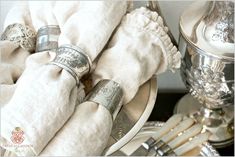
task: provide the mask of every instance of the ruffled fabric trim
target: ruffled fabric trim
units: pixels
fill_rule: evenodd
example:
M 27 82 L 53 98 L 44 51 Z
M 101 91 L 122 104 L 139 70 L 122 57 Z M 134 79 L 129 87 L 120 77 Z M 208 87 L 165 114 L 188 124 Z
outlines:
M 122 25 L 127 25 L 129 26 L 124 28 L 127 28 L 132 29 L 133 33 L 136 31 L 136 32 L 143 31 L 152 35 L 157 38 L 161 41 L 163 45 L 162 50 L 163 48 L 163 53 L 165 52 L 164 56 L 167 57 L 167 68 L 174 72 L 176 68 L 177 69 L 180 68 L 181 62 L 181 54 L 173 44 L 168 34 L 167 33 L 168 29 L 163 23 L 163 19 L 159 16 L 157 12 L 150 11 L 149 9 L 142 7 L 137 9 L 126 15 L 122 21 Z M 135 16 L 134 18 L 132 17 Z

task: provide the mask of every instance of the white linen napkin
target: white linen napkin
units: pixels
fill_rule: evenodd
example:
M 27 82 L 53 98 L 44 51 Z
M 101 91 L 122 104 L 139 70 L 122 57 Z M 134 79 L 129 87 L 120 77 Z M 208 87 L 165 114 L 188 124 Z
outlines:
M 4 105 L 8 103 L 14 93 L 16 86 L 16 84 L 9 84 L 11 85 L 7 84 L 0 84 L 0 107 L 1 109 Z
M 77 12 L 80 6 L 80 1 L 56 1 L 55 8 L 54 6 L 53 12 L 57 20 L 59 26 L 62 28 L 71 15 L 72 15 L 76 12 Z
M 20 3 L 16 2 L 15 6 L 11 9 L 10 9 L 4 22 L 4 26 L 5 28 L 11 24 L 18 23 L 23 25 L 28 26 L 34 31 L 34 25 L 38 29 L 49 24 L 52 25 L 58 25 L 63 28 L 64 23 L 70 16 L 70 15 L 78 10 L 79 1 L 56 1 L 56 3 L 52 1 L 50 2 L 48 1 L 44 3 L 38 2 L 37 1 L 29 2 L 29 3 L 25 1 Z M 0 41 L 1 58 L 0 67 L 0 105 L 1 107 L 9 101 L 14 92 L 16 85 L 14 82 L 16 82 L 22 73 L 25 67 L 25 60 L 31 53 L 10 41 L 6 40 L 4 41 Z M 33 23 L 32 21 L 31 14 L 33 18 Z M 40 16 L 45 16 L 45 18 Z
M 48 25 L 59 25 L 60 28 L 62 28 L 66 22 L 70 17 L 72 15 L 76 12 L 77 12 L 80 6 L 80 1 L 35 1 L 29 1 L 30 11 L 33 22 L 33 24 L 36 30 L 38 30 L 42 27 Z
M 42 27 L 48 25 L 58 25 L 57 19 L 56 18 L 53 12 L 54 6 L 55 8 L 56 1 L 28 1 L 29 8 L 32 20 L 33 25 L 36 31 L 37 31 Z
M 59 24 L 60 27 L 62 27 L 71 14 L 77 11 L 79 5 L 79 1 L 56 1 L 56 3 L 53 1 L 48 1 L 44 3 L 38 1 L 34 1 L 28 2 L 25 1 L 20 3 L 16 2 L 15 6 L 11 9 L 9 11 L 4 22 L 4 26 L 5 28 L 11 24 L 18 23 L 23 25 L 28 26 L 34 30 L 34 25 L 38 29 L 44 26 L 49 25 L 55 25 Z M 25 60 L 31 53 L 25 50 L 18 45 L 16 45 L 10 41 L 6 40 L 4 41 L 0 41 L 1 56 L 0 69 L 0 105 L 1 107 L 8 102 L 13 94 L 16 87 L 15 83 L 23 72 L 25 65 Z M 33 17 L 33 22 L 31 21 Z
M 25 62 L 26 58 L 30 55 L 30 52 L 24 49 L 19 46 L 8 40 L 4 40 L 6 41 L 0 41 L 0 54 L 1 52 L 0 60 L 1 58 L 0 67 L 0 84 L 14 84 L 18 79 L 22 73 L 25 67 Z
M 7 15 L 4 21 L 4 27 L 3 27 L 4 29 L 11 24 L 18 23 L 23 25 L 28 26 L 32 29 L 35 30 L 32 23 L 32 19 L 31 17 L 29 8 L 28 3 L 27 1 L 23 1 L 19 2 L 15 2 L 14 6 L 11 8 L 7 14 Z
M 114 36 L 110 42 L 107 50 L 102 53 L 102 56 L 99 60 L 95 71 L 93 75 L 94 84 L 104 79 L 110 79 L 120 84 L 124 92 L 124 104 L 130 101 L 135 95 L 141 85 L 151 78 L 153 74 L 158 74 L 162 73 L 168 69 L 173 70 L 180 67 L 181 59 L 181 54 L 177 49 L 172 43 L 169 37 L 166 32 L 167 28 L 163 27 L 163 24 L 160 16 L 155 12 L 150 11 L 146 8 L 142 7 L 133 11 L 125 17 L 122 21 L 121 25 Z
M 115 2 L 111 1 L 100 2 L 96 1 L 80 1 L 80 7 L 78 11 L 70 17 L 66 23 L 61 31 L 61 35 L 59 38 L 59 46 L 67 44 L 74 45 L 78 45 L 81 49 L 85 51 L 91 60 L 92 62 L 102 50 L 104 46 L 108 41 L 114 29 L 119 23 L 122 17 L 126 12 L 127 2 L 123 2 L 119 1 Z M 92 35 L 93 38 L 88 37 Z
M 0 84 L 4 84 L 0 86 L 0 105 L 1 107 L 8 102 L 13 94 L 16 87 L 15 83 L 18 79 L 22 73 L 25 67 L 25 60 L 31 53 L 28 51 L 8 40 L 3 40 L 5 41 L 0 41 L 1 56 L 0 69 Z M 33 2 L 29 2 L 25 1 L 23 2 L 16 2 L 15 6 L 9 11 L 4 22 L 5 30 L 8 25 L 15 24 L 15 23 L 30 27 L 35 33 L 41 27 L 50 24 L 56 25 L 57 23 L 55 18 L 54 18 L 52 10 L 50 10 L 53 6 L 54 3 L 50 2 L 43 3 Z M 43 15 L 50 18 L 42 18 L 37 15 Z M 37 29 L 35 31 L 35 25 Z M 44 15 L 47 14 L 48 16 Z
M 15 83 L 21 75 L 25 67 L 25 61 L 27 57 L 31 54 L 30 52 L 20 46 L 20 45 L 8 40 L 1 40 L 0 43 L 0 108 L 2 108 L 10 99 L 15 91 L 16 85 Z M 15 6 L 9 10 L 9 11 L 4 21 L 4 30 L 10 25 L 17 23 L 18 24 L 29 27 L 32 31 L 34 31 L 34 27 L 32 26 L 32 22 L 27 2 L 21 2 L 20 4 L 16 2 Z
M 25 59 L 30 55 L 30 52 L 20 47 L 20 45 L 8 40 L 1 40 L 0 43 L 0 60 L 1 58 L 0 67 L 0 84 L 12 84 L 17 81 L 17 80 L 22 73 L 24 68 Z M 4 30 L 10 25 L 17 23 L 18 24 L 29 27 L 32 31 L 34 31 L 34 27 L 32 26 L 32 22 L 28 6 L 29 5 L 25 2 L 21 2 L 21 4 L 17 4 L 12 8 L 11 8 L 6 17 L 4 23 Z
M 76 107 L 75 112 L 62 128 L 50 142 L 42 152 L 39 156 L 96 156 L 100 155 L 106 146 L 109 137 L 111 132 L 112 124 L 112 117 L 109 112 L 106 108 L 93 102 L 84 102 Z
M 124 17 L 120 25 L 109 44 L 107 49 L 102 54 L 98 61 L 97 66 L 93 74 L 95 84 L 100 81 L 106 79 L 112 80 L 118 82 L 122 88 L 124 93 L 124 104 L 128 103 L 135 95 L 139 87 L 156 73 L 158 74 L 164 72 L 167 68 L 172 69 L 179 68 L 180 62 L 180 54 L 171 42 L 168 36 L 157 20 L 160 17 L 154 12 L 152 12 L 145 8 L 139 8 Z M 65 156 L 75 156 L 79 155 L 86 156 L 94 156 L 101 155 L 102 151 L 104 150 L 110 135 L 113 121 L 110 113 L 103 105 L 88 100 L 87 101 L 77 106 L 75 112 L 62 128 L 50 142 L 40 155 L 52 156 L 56 156 L 60 155 Z
M 55 52 L 46 51 L 29 56 L 27 60 L 26 68 L 22 75 L 18 81 L 16 90 L 10 101 L 2 108 L 1 129 L 1 137 L 6 141 L 11 143 L 12 132 L 17 126 L 17 130 L 21 129 L 24 133 L 24 139 L 23 144 L 29 147 L 17 147 L 16 154 L 21 156 L 28 155 L 38 155 L 40 152 L 71 115 L 73 112 L 76 104 L 78 104 L 78 91 L 80 91 L 76 85 L 76 82 L 73 76 L 67 71 L 55 65 L 45 64 L 55 58 Z M 120 21 L 123 15 L 125 14 L 127 5 L 125 1 L 93 1 L 95 2 L 80 1 L 81 4 L 77 12 L 72 15 L 65 23 L 63 28 L 61 28 L 60 45 L 67 44 L 73 44 L 82 48 L 93 61 L 96 57 L 103 48 L 110 37 L 113 31 Z M 36 28 L 36 22 L 34 22 Z

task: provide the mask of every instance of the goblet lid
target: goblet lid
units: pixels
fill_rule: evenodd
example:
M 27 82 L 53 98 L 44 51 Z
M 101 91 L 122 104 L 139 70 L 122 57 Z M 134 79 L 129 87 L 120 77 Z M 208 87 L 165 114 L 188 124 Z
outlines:
M 216 58 L 234 61 L 234 54 L 235 50 L 234 41 L 234 2 L 230 1 L 196 1 L 188 8 L 184 11 L 180 18 L 180 32 L 187 42 L 191 45 L 198 50 L 197 52 L 216 57 Z

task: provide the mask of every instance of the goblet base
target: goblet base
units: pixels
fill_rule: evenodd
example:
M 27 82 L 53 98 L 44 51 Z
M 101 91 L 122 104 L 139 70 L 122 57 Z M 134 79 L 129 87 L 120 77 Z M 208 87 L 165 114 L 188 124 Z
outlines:
M 204 129 L 210 131 L 212 134 L 209 139 L 209 141 L 214 147 L 218 148 L 222 148 L 227 146 L 233 143 L 234 139 L 234 107 L 232 106 L 228 106 L 218 109 L 210 109 L 206 108 L 201 104 L 194 98 L 189 94 L 187 94 L 179 100 L 175 107 L 174 112 L 175 113 L 181 113 L 189 116 L 195 119 L 197 122 L 202 124 Z

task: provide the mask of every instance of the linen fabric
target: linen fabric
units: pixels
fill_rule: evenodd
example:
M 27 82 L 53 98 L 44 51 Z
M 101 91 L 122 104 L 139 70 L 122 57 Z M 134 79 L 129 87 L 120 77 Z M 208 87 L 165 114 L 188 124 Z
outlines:
M 155 74 L 159 74 L 164 72 L 168 69 L 174 70 L 180 67 L 181 59 L 181 54 L 177 49 L 172 43 L 169 37 L 166 32 L 167 28 L 163 26 L 162 20 L 158 20 L 161 18 L 156 12 L 151 11 L 146 8 L 142 7 L 133 11 L 125 16 L 122 21 L 120 26 L 110 42 L 107 49 L 103 52 L 97 64 L 97 66 L 93 74 L 93 78 L 94 84 L 97 84 L 100 80 L 105 79 L 109 79 L 119 83 L 124 91 L 124 104 L 128 103 L 135 95 L 141 85 L 151 78 Z

